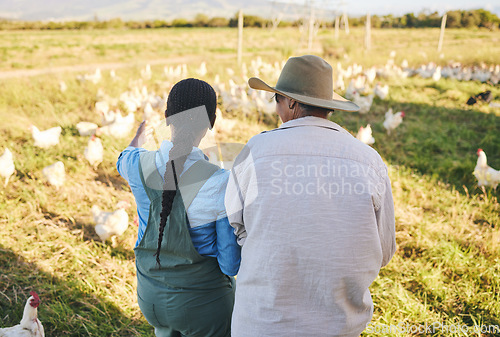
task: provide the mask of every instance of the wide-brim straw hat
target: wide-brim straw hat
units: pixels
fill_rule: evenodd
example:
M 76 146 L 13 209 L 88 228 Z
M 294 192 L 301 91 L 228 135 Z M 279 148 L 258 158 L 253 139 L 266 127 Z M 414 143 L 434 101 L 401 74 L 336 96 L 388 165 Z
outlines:
M 259 78 L 253 77 L 248 80 L 249 86 L 254 89 L 272 92 L 285 96 L 307 105 L 324 108 L 331 110 L 338 110 L 352 112 L 360 110 L 359 106 L 337 94 L 333 90 L 333 84 L 332 67 L 324 60 L 318 56 L 310 55 L 289 58 L 282 70 L 275 87 L 271 87 Z

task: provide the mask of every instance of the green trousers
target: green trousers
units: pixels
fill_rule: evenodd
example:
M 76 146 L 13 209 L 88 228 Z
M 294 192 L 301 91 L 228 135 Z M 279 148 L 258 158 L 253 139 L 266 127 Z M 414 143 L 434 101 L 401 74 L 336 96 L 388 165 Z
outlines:
M 156 337 L 175 336 L 198 337 L 230 337 L 231 318 L 234 302 L 234 280 L 221 272 L 216 258 L 201 256 L 194 247 L 188 230 L 189 226 L 186 210 L 204 183 L 218 168 L 201 159 L 180 176 L 171 212 L 166 223 L 160 253 L 161 266 L 157 265 L 154 255 L 157 249 L 162 198 L 163 181 L 155 166 L 155 152 L 146 152 L 141 155 L 139 171 L 143 185 L 151 202 L 148 223 L 141 242 L 134 250 L 136 258 L 138 303 L 143 314 L 147 320 L 155 329 Z

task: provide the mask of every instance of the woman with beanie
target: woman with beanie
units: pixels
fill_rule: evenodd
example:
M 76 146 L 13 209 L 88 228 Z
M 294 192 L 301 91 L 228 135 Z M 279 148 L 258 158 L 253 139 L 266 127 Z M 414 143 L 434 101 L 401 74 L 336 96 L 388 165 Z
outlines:
M 135 248 L 138 287 L 137 292 L 140 309 L 148 321 L 155 329 L 155 336 L 230 336 L 231 315 L 234 302 L 234 286 L 232 276 L 237 274 L 240 262 L 240 248 L 227 219 L 224 203 L 224 198 L 229 172 L 209 163 L 203 153 L 197 147 L 207 131 L 213 127 L 216 117 L 216 94 L 212 87 L 204 81 L 190 78 L 181 81 L 174 85 L 168 97 L 165 115 L 172 134 L 171 141 L 164 140 L 158 151 L 148 151 L 140 147 L 145 129 L 145 122 L 141 124 L 134 139 L 120 155 L 117 162 L 118 173 L 129 183 L 136 200 L 139 219 L 138 239 Z

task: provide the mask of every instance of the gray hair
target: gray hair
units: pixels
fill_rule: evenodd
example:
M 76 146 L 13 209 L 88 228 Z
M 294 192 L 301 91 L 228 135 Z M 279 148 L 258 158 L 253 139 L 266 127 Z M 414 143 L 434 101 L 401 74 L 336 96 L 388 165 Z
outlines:
M 310 115 L 311 113 L 315 111 L 319 111 L 323 112 L 327 115 L 328 113 L 333 112 L 333 110 L 325 108 L 322 108 L 306 104 L 298 102 L 297 102 L 300 109 L 303 113 L 304 116 Z

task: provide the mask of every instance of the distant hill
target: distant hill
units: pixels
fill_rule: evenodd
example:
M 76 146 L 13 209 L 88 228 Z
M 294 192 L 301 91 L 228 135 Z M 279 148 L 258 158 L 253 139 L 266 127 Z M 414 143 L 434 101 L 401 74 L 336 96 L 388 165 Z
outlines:
M 271 3 L 266 0 L 252 0 L 251 2 L 243 0 L 118 0 L 89 0 L 79 1 L 57 0 L 17 0 L 15 1 L 0 1 L 0 18 L 27 20 L 91 20 L 95 18 L 103 19 L 120 18 L 124 20 L 138 20 L 155 19 L 170 20 L 176 18 L 193 18 L 197 13 L 202 13 L 210 17 L 232 17 L 240 8 L 244 8 L 246 14 L 257 14 L 263 17 L 271 16 Z
M 0 0 L 0 19 L 16 19 L 29 21 L 36 20 L 64 20 L 87 21 L 92 20 L 96 17 L 100 20 L 108 20 L 114 18 L 120 18 L 124 20 L 150 20 L 159 19 L 169 21 L 176 18 L 192 19 L 196 14 L 201 13 L 211 17 L 233 17 L 239 9 L 243 9 L 246 15 L 257 15 L 263 18 L 270 18 L 279 11 L 278 6 L 290 18 L 296 19 L 304 14 L 303 9 L 294 8 L 285 4 L 292 2 L 304 4 L 304 0 L 170 0 Z M 354 3 L 348 9 L 349 16 L 364 16 L 370 10 Z M 380 7 L 377 11 L 371 10 L 371 14 L 383 15 L 391 13 L 388 7 Z M 331 0 L 324 0 L 322 4 L 328 4 L 329 9 L 336 8 L 340 2 Z M 486 8 L 500 17 L 500 6 L 496 4 Z M 409 6 L 407 13 L 416 12 L 414 6 Z M 326 15 L 333 20 L 333 14 Z M 316 15 L 322 16 L 317 11 Z M 281 6 L 275 2 L 281 2 Z M 453 10 L 451 7 L 446 10 Z

